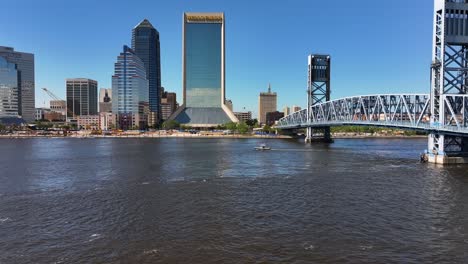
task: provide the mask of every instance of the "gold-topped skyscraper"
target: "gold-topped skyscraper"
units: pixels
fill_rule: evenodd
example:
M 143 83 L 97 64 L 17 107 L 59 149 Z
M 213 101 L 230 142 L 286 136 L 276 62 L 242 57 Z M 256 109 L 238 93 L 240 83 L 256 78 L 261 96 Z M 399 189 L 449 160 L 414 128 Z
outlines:
M 212 127 L 229 122 L 237 122 L 238 120 L 232 112 L 225 104 L 225 41 L 224 13 L 184 13 L 183 20 L 183 97 L 184 101 L 182 106 L 169 118 L 180 123 L 194 127 Z

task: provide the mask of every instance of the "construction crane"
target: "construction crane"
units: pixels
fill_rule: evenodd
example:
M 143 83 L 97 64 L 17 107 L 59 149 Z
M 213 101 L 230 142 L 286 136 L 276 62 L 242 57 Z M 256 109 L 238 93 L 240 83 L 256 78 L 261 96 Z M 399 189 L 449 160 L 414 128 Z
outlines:
M 54 94 L 46 88 L 42 88 L 42 90 L 54 100 L 59 101 L 65 101 L 61 99 Z

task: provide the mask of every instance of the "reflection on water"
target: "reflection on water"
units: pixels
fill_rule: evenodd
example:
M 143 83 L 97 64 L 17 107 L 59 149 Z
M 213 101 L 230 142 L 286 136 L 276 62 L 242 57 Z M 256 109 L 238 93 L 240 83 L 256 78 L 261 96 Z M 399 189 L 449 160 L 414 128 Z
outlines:
M 468 167 L 464 165 L 445 167 L 418 163 L 419 154 L 426 146 L 426 139 L 359 139 L 337 140 L 331 145 L 322 144 L 308 145 L 292 140 L 271 140 L 267 142 L 274 150 L 263 152 L 253 150 L 261 141 L 249 139 L 1 139 L 0 151 L 0 263 L 248 263 L 252 262 L 283 263 L 386 263 L 390 262 L 417 263 L 464 263 L 468 261 Z

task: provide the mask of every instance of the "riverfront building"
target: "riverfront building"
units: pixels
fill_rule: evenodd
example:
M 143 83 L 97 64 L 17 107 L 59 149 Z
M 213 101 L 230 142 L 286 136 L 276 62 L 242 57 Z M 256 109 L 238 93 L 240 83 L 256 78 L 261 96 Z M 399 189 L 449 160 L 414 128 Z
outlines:
M 61 114 L 65 119 L 66 113 L 66 101 L 64 100 L 51 100 L 50 103 L 50 110 L 52 111 Z
M 0 80 L 3 84 L 2 97 L 8 96 L 7 101 L 4 106 L 5 111 L 3 114 L 7 113 L 10 117 L 14 115 L 22 117 L 26 122 L 33 122 L 35 119 L 35 82 L 34 59 L 34 54 L 29 53 L 17 52 L 13 48 L 9 47 L 0 46 L 0 58 L 2 58 L 3 77 Z M 16 75 L 16 83 L 11 81 L 15 73 Z M 17 86 L 13 90 L 12 86 Z M 7 79 L 4 78 L 8 75 Z
M 18 72 L 16 66 L 16 64 L 8 62 L 4 57 L 0 57 L 0 118 L 11 117 L 19 117 L 18 92 Z
M 169 118 L 193 127 L 212 127 L 229 122 L 239 122 L 232 112 L 225 104 L 225 42 L 224 44 L 225 21 L 223 13 L 185 13 L 183 17 L 183 94 L 184 104 Z
M 89 79 L 83 78 L 74 78 L 70 79 L 66 79 L 66 93 L 67 115 L 67 120 L 76 119 L 77 116 L 84 115 L 95 115 L 98 113 L 97 106 L 97 89 L 98 85 L 97 81 Z
M 266 113 L 266 125 L 272 126 L 280 119 L 284 117 L 284 113 L 282 112 L 274 111 L 276 112 L 270 112 Z
M 106 131 L 115 128 L 115 123 L 116 121 L 115 114 L 106 112 L 102 112 L 96 115 L 85 115 L 79 116 L 76 118 L 76 122 L 79 129 L 88 130 L 97 130 Z
M 132 31 L 132 49 L 137 56 L 143 61 L 148 80 L 149 100 L 149 106 L 150 112 L 155 113 L 156 120 L 160 120 L 161 116 L 160 106 L 161 100 L 161 74 L 160 51 L 160 46 L 159 33 L 146 18 L 137 25 Z
M 112 91 L 111 89 L 101 88 L 99 94 L 99 111 L 100 113 L 104 112 L 112 112 Z
M 276 112 L 277 110 L 277 96 L 276 92 L 271 92 L 271 85 L 269 85 L 268 90 L 268 92 L 261 92 L 259 98 L 259 123 L 262 124 L 266 124 L 267 122 L 267 113 L 272 112 Z
M 117 61 L 115 64 L 115 71 L 112 77 L 112 85 L 113 95 L 112 112 L 117 115 L 117 127 L 125 130 L 130 129 L 138 128 L 142 129 L 148 127 L 148 117 L 150 112 L 149 107 L 149 86 L 146 74 L 144 62 L 137 56 L 133 50 L 126 46 L 123 46 L 123 52 L 117 57 Z
M 164 91 L 163 87 L 162 89 L 161 108 L 161 116 L 162 120 L 166 120 L 176 111 L 178 106 L 176 97 L 176 93 Z
M 250 111 L 246 112 L 234 112 L 235 115 L 239 121 L 240 122 L 246 122 L 247 120 L 251 120 L 252 118 L 252 112 Z

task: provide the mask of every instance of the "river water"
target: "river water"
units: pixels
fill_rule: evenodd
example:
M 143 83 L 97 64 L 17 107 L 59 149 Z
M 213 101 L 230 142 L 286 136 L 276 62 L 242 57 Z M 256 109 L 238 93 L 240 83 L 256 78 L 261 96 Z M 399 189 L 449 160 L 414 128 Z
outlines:
M 444 167 L 418 163 L 419 153 L 426 149 L 426 139 L 338 139 L 332 145 L 316 144 L 311 146 L 295 140 L 272 140 L 266 141 L 274 150 L 266 152 L 253 151 L 254 146 L 264 142 L 253 139 L 0 139 L 0 263 L 468 263 L 468 165 Z

